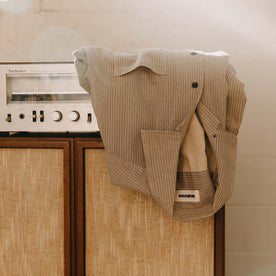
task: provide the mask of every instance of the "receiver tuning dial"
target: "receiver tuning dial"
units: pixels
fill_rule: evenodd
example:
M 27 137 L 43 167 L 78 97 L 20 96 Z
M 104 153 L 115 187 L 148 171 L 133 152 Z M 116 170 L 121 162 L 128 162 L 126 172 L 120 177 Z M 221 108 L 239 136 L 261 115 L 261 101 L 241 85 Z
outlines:
M 80 114 L 76 111 L 71 111 L 69 114 L 69 119 L 72 121 L 78 121 L 80 117 Z
M 51 118 L 54 120 L 52 121 L 60 121 L 62 118 L 62 113 L 59 111 L 55 111 L 51 114 Z

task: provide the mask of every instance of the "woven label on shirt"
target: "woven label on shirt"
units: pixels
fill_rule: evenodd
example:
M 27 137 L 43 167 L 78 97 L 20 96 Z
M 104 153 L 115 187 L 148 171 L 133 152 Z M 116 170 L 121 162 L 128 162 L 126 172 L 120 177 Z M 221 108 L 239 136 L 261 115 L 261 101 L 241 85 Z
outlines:
M 199 190 L 176 190 L 175 197 L 175 202 L 198 202 L 200 201 Z

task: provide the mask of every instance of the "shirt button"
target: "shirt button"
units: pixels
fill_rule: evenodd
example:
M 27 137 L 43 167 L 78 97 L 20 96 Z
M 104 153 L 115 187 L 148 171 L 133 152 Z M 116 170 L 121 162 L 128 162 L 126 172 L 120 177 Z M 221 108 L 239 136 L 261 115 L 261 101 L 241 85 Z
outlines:
M 197 53 L 195 52 L 191 52 L 190 55 L 197 55 Z
M 193 82 L 192 85 L 193 88 L 197 88 L 198 86 L 198 82 Z

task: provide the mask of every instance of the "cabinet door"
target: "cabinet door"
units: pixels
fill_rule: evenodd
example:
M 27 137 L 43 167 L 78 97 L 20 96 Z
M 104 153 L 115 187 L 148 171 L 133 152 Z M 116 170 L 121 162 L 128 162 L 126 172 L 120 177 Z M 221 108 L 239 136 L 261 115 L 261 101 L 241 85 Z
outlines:
M 1 138 L 0 143 L 0 262 L 0 275 L 34 275 L 70 275 L 70 150 L 69 141 L 58 141 L 49 139 L 45 140 Z
M 77 181 L 78 221 L 77 245 L 78 249 L 78 269 L 79 275 L 102 275 L 114 276 L 118 275 L 144 275 L 148 276 L 165 275 L 213 276 L 215 269 L 215 216 L 183 223 L 172 218 L 151 198 L 126 188 L 110 184 L 104 149 L 100 141 L 89 142 L 85 141 L 77 141 L 78 162 L 84 163 L 78 166 Z M 81 259 L 82 249 L 85 261 Z M 83 224 L 80 223 L 83 211 Z M 85 233 L 85 237 L 81 237 L 81 233 Z M 85 198 L 84 205 L 81 198 Z M 84 170 L 80 170 L 83 165 Z

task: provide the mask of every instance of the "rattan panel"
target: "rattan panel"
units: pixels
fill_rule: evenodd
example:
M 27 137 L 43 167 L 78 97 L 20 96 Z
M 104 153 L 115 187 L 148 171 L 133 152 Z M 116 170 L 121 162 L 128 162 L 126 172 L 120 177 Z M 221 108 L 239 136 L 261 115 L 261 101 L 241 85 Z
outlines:
M 128 189 L 110 184 L 109 179 L 104 149 L 88 149 L 85 153 L 85 195 L 86 201 L 85 205 L 86 211 L 86 275 L 131 276 L 166 276 L 171 275 L 178 276 L 205 276 L 214 275 L 214 217 L 206 218 L 183 223 L 170 217 L 153 199 Z
M 63 181 L 63 149 L 2 149 L 0 151 L 0 275 L 10 276 L 15 275 L 26 275 L 30 276 L 47 275 L 64 275 L 64 204 Z

